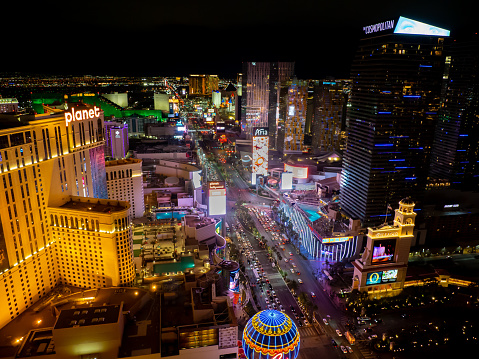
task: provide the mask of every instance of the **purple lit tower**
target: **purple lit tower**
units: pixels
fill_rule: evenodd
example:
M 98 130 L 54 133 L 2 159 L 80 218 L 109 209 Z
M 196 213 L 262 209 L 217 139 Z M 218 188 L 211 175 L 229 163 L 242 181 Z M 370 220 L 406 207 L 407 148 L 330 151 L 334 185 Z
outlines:
M 113 159 L 121 159 L 125 158 L 127 153 L 129 149 L 128 132 L 128 124 L 124 124 L 119 122 L 105 122 L 105 127 L 107 136 L 106 137 L 105 157 Z

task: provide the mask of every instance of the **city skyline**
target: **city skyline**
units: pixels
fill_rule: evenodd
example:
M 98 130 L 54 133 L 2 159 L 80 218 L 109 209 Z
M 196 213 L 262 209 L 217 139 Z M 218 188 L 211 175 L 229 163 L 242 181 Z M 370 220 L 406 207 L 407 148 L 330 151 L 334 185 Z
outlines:
M 223 77 L 232 77 L 241 70 L 241 61 L 295 61 L 297 78 L 349 77 L 350 66 L 363 26 L 397 17 L 401 15 L 449 29 L 452 37 L 471 32 L 473 27 L 472 14 L 447 1 L 418 3 L 404 2 L 394 7 L 375 1 L 366 6 L 347 1 L 337 5 L 306 1 L 295 5 L 264 4 L 260 6 L 243 2 L 238 8 L 234 8 L 211 4 L 200 7 L 188 2 L 179 5 L 144 2 L 133 7 L 123 3 L 105 1 L 99 4 L 88 1 L 78 7 L 53 1 L 48 8 L 32 5 L 18 13 L 20 17 L 8 16 L 2 24 L 3 33 L 10 33 L 21 24 L 22 31 L 14 32 L 11 54 L 1 60 L 3 70 L 63 74 L 101 74 L 147 76 L 151 75 L 180 76 L 196 73 L 213 73 Z M 38 15 L 49 11 L 47 19 Z

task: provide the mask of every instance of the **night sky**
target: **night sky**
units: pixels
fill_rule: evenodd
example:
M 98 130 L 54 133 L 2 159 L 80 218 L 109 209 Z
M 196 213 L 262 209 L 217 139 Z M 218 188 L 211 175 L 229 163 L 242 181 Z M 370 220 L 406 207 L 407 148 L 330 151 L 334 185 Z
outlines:
M 0 21 L 3 39 L 0 54 L 0 72 L 13 71 L 43 73 L 47 74 L 163 76 L 180 76 L 196 73 L 217 74 L 222 77 L 233 77 L 241 70 L 241 61 L 296 61 L 296 74 L 300 78 L 348 77 L 350 64 L 363 26 L 395 18 L 401 15 L 451 30 L 451 36 L 456 37 L 476 31 L 476 16 L 471 1 L 374 1 L 296 0 L 280 1 L 249 0 L 235 1 L 164 0 L 109 1 L 55 1 L 30 3 L 9 2 Z

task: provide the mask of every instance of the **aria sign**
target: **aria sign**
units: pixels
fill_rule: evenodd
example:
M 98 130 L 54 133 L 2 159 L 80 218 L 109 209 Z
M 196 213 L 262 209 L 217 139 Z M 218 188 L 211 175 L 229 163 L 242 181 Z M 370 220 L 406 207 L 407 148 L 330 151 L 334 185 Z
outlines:
M 100 108 L 96 106 L 95 105 L 93 109 L 75 110 L 73 106 L 70 111 L 65 113 L 65 118 L 66 126 L 68 127 L 70 122 L 75 121 L 83 121 L 83 120 L 95 118 L 100 116 Z

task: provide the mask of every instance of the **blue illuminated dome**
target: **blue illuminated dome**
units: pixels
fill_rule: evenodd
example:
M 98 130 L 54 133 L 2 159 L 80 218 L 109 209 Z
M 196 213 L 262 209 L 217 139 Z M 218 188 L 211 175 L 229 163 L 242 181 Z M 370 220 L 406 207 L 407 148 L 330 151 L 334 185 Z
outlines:
M 290 317 L 279 311 L 275 310 L 264 310 L 253 316 L 248 322 L 243 332 L 242 346 L 245 354 L 248 359 L 272 359 L 276 357 L 287 359 L 296 359 L 298 355 L 300 347 L 300 337 L 299 332 L 295 324 Z

